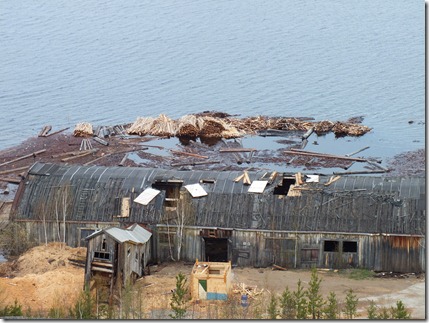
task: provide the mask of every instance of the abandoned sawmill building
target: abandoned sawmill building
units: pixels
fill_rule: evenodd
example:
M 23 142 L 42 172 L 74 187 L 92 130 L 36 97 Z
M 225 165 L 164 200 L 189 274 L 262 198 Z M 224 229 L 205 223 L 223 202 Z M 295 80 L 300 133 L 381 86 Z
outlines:
M 357 267 L 381 271 L 406 272 L 425 272 L 426 195 L 424 177 L 391 177 L 343 176 L 334 180 L 328 176 L 301 176 L 303 183 L 298 183 L 296 174 L 250 171 L 246 174 L 252 185 L 237 180 L 244 174 L 239 171 L 186 171 L 124 167 L 84 166 L 34 163 L 21 183 L 15 198 L 10 219 L 25 226 L 29 238 L 40 242 L 64 240 L 70 246 L 86 245 L 85 238 L 98 230 L 113 227 L 126 228 L 136 222 L 152 233 L 150 245 L 150 262 L 155 263 L 177 260 L 192 262 L 196 260 L 220 262 L 231 261 L 232 266 L 268 267 L 274 264 L 288 268 L 300 268 L 314 266 L 325 268 Z

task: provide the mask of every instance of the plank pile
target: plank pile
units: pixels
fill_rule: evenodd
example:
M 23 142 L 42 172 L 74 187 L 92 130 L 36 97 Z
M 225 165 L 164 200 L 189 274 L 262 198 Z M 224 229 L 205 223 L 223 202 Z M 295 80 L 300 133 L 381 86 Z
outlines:
M 235 283 L 232 290 L 235 294 L 247 295 L 251 298 L 255 298 L 256 296 L 261 295 L 264 291 L 264 289 L 258 289 L 257 286 L 247 286 L 243 283 Z

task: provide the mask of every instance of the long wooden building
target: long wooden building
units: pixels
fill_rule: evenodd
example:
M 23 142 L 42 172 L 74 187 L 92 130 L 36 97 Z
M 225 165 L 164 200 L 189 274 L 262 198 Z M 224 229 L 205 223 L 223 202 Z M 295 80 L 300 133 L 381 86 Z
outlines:
M 233 266 L 267 267 L 273 264 L 290 268 L 300 268 L 314 266 L 328 268 L 357 267 L 381 271 L 404 272 L 425 272 L 426 195 L 424 177 L 391 177 L 343 176 L 335 181 L 329 176 L 301 176 L 304 184 L 297 186 L 296 174 L 276 173 L 262 171 L 250 172 L 246 174 L 252 185 L 245 184 L 241 171 L 184 171 L 140 168 L 67 165 L 35 163 L 20 185 L 14 201 L 11 220 L 22 223 L 28 233 L 28 237 L 40 242 L 64 239 L 69 246 L 84 245 L 86 237 L 95 231 L 112 226 L 126 227 L 136 222 L 152 232 L 151 259 L 153 263 L 177 260 L 193 262 L 197 259 L 204 261 L 231 261 Z

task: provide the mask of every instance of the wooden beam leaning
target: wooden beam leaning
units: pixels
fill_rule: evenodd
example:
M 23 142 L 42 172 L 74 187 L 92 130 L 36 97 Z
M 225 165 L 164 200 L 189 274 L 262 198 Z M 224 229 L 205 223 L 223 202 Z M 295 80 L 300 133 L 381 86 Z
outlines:
M 0 167 L 20 160 L 35 156 L 44 152 L 46 152 L 46 149 L 43 149 L 38 151 L 19 157 L 14 159 L 0 164 Z
M 361 158 L 356 158 L 343 156 L 326 154 L 322 153 L 308 151 L 304 151 L 299 149 L 290 148 L 292 149 L 288 151 L 284 151 L 283 153 L 300 155 L 307 156 L 311 156 L 323 158 L 329 158 L 347 160 L 359 162 L 367 162 L 367 159 Z

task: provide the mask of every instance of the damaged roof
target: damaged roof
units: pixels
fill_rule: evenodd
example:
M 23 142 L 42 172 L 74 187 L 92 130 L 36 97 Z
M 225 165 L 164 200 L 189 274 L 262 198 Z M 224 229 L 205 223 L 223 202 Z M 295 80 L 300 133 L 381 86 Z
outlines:
M 141 244 L 145 243 L 149 240 L 152 235 L 151 233 L 142 227 L 137 224 L 135 224 L 130 227 L 125 229 L 116 227 L 112 227 L 94 232 L 94 233 L 86 237 L 86 240 L 89 240 L 100 234 L 104 232 L 106 234 L 110 236 L 115 240 L 120 243 L 129 242 L 137 244 Z
M 248 191 L 251 186 L 233 180 L 243 175 L 243 171 L 182 171 L 135 167 L 114 167 L 67 165 L 36 163 L 30 169 L 17 194 L 12 218 L 21 221 L 38 221 L 47 220 L 55 222 L 58 216 L 54 210 L 59 207 L 65 209 L 61 203 L 66 202 L 67 216 L 70 221 L 91 223 L 108 222 L 156 224 L 174 224 L 170 207 L 184 208 L 187 218 L 187 224 L 191 226 L 275 230 L 352 232 L 414 234 L 424 234 L 426 227 L 425 177 L 395 177 L 343 176 L 334 178 L 329 176 L 303 176 L 304 185 L 299 185 L 296 196 L 285 192 L 288 184 L 296 185 L 294 174 L 279 173 L 272 183 L 254 193 Z M 147 189 L 153 187 L 161 191 L 146 204 L 140 204 L 134 200 Z M 199 183 L 207 195 L 193 197 L 185 186 Z M 257 181 L 270 176 L 272 172 L 259 171 L 255 172 L 249 171 L 248 176 L 251 182 Z M 180 196 L 172 196 L 169 188 L 180 188 Z M 165 186 L 169 181 L 173 186 Z
M 198 183 L 202 185 L 207 192 L 240 193 L 247 192 L 249 187 L 240 183 L 236 183 L 232 180 L 242 174 L 242 171 L 201 171 L 197 170 L 189 171 L 168 170 L 160 169 L 136 167 L 115 167 L 93 166 L 67 165 L 36 163 L 30 168 L 28 175 L 49 176 L 61 177 L 55 184 L 60 185 L 71 180 L 88 179 L 97 184 L 106 183 L 112 179 L 121 180 L 121 188 L 132 188 L 142 190 L 158 181 L 178 180 L 183 181 L 182 186 Z M 268 172 L 265 171 L 249 172 L 248 173 L 251 180 L 256 180 Z M 281 178 L 277 177 L 272 186 L 279 182 Z M 210 181 L 204 184 L 204 180 Z

